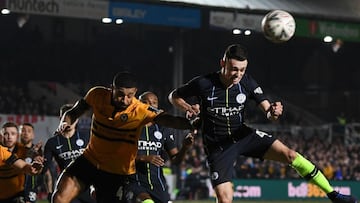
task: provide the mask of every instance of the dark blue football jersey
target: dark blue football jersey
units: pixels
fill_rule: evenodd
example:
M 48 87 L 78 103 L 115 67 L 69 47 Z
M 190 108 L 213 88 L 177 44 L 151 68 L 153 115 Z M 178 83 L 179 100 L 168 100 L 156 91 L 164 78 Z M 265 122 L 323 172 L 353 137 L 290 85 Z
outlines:
M 165 152 L 177 147 L 175 142 L 174 135 L 174 130 L 170 128 L 162 127 L 156 124 L 144 127 L 141 134 L 140 139 L 138 142 L 138 155 L 159 155 L 166 160 L 169 156 Z M 153 198 L 159 202 L 166 202 L 171 199 L 167 190 L 167 183 L 162 171 L 164 167 L 158 167 L 150 163 L 140 161 L 136 161 L 137 177 L 140 187 L 144 188 Z
M 87 146 L 89 141 L 89 133 L 79 133 L 77 130 L 74 135 L 70 138 L 66 138 L 61 135 L 56 135 L 48 139 L 45 145 L 44 150 L 44 157 L 46 161 L 45 164 L 45 168 L 49 167 L 50 161 L 54 158 L 58 165 L 61 170 L 62 170 L 73 160 L 80 156 L 83 152 Z
M 239 84 L 236 84 L 228 88 L 223 85 L 220 80 L 220 72 L 215 72 L 209 74 L 196 77 L 191 80 L 177 89 L 176 92 L 180 97 L 185 98 L 197 97 L 200 103 L 201 109 L 200 116 L 202 120 L 202 130 L 204 138 L 208 141 L 215 143 L 222 140 L 235 139 L 233 136 L 241 136 L 241 131 L 245 121 L 244 116 L 245 106 L 248 101 L 253 100 L 258 104 L 267 98 L 262 89 L 254 79 L 248 74 L 245 73 Z

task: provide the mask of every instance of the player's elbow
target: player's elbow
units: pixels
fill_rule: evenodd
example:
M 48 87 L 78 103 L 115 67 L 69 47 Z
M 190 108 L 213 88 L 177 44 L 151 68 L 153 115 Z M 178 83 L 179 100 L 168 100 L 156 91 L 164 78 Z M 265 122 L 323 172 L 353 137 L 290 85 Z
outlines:
M 176 93 L 175 94 L 175 90 L 174 90 L 170 92 L 168 96 L 168 99 L 171 104 L 174 104 L 174 97 Z

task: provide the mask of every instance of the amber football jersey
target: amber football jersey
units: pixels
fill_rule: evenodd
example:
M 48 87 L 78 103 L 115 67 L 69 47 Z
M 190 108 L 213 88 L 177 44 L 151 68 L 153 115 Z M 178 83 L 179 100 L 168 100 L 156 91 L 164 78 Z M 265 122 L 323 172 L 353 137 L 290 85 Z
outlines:
M 25 176 L 25 175 L 21 170 L 16 168 L 11 165 L 1 165 L 0 168 L 0 200 L 9 198 L 24 190 Z M 25 159 L 27 150 L 24 145 L 17 143 L 12 153 L 18 155 L 16 156 L 22 159 Z M 8 152 L 7 155 L 5 156 L 8 156 Z
M 111 103 L 111 89 L 103 87 L 95 87 L 90 89 L 84 99 L 92 108 L 93 116 L 92 114 L 91 135 L 90 140 L 88 145 L 84 152 L 84 156 L 99 169 L 106 171 L 106 172 L 124 175 L 134 174 L 136 172 L 135 163 L 138 147 L 138 142 L 143 126 L 147 123 L 152 121 L 158 114 L 158 110 L 153 108 L 148 105 L 141 102 L 135 98 L 133 99 L 131 104 L 124 111 L 117 111 Z
M 0 166 L 1 166 L 5 165 L 7 160 L 11 157 L 12 154 L 9 150 L 8 152 L 8 148 L 4 147 L 1 144 L 0 146 L 0 160 L 1 158 Z

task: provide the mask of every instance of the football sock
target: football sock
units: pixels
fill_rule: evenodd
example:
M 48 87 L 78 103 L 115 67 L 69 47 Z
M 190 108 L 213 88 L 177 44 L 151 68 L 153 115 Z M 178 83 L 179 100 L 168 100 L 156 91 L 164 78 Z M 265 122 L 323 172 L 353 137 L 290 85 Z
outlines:
M 322 172 L 318 170 L 318 168 L 309 161 L 303 157 L 303 156 L 298 153 L 297 152 L 297 156 L 294 160 L 290 165 L 292 167 L 296 170 L 299 175 L 308 181 L 316 185 L 321 189 L 327 194 L 333 191 L 333 189 L 326 177 L 324 176 Z
M 151 199 L 146 199 L 141 202 L 143 203 L 153 203 L 155 202 Z

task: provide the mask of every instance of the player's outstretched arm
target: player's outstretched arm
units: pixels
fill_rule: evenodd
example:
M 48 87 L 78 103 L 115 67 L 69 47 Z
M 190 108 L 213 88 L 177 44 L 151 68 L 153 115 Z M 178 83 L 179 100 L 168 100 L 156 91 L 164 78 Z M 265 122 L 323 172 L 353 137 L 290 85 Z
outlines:
M 61 118 L 60 123 L 55 133 L 59 133 L 61 134 L 68 128 L 82 115 L 91 108 L 86 102 L 84 99 L 81 99 L 77 101 L 73 107 L 65 112 Z
M 179 129 L 194 129 L 194 126 L 193 126 L 191 121 L 190 121 L 184 117 L 181 117 L 168 114 L 165 112 L 161 112 L 154 120 L 154 122 L 160 125 L 161 125 L 172 128 Z
M 199 114 L 200 112 L 199 105 L 193 105 L 189 104 L 186 100 L 180 97 L 176 94 L 176 90 L 175 90 L 171 92 L 168 97 L 169 102 L 175 107 L 187 113 L 187 116 L 192 117 L 193 117 Z
M 37 161 L 35 161 L 31 164 L 28 163 L 21 159 L 17 159 L 14 163 L 13 161 L 13 166 L 20 169 L 25 173 L 31 175 L 36 175 L 41 173 L 43 166 L 43 164 L 41 162 Z
M 62 115 L 62 120 L 63 118 L 65 119 L 66 117 L 70 119 L 70 123 L 68 124 L 73 124 L 76 120 L 77 119 L 87 111 L 91 108 L 90 107 L 84 99 L 81 99 L 77 101 L 72 108 L 65 112 L 63 116 Z
M 41 157 L 36 157 L 34 158 L 34 162 L 31 164 L 28 163 L 23 160 L 18 158 L 16 155 L 11 153 L 7 148 L 0 145 L 0 155 L 1 165 L 4 164 L 6 164 L 14 166 L 16 168 L 20 169 L 25 173 L 31 175 L 36 175 L 40 173 L 43 167 L 43 158 Z

